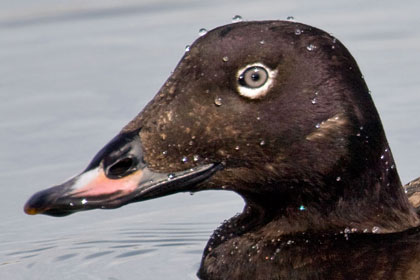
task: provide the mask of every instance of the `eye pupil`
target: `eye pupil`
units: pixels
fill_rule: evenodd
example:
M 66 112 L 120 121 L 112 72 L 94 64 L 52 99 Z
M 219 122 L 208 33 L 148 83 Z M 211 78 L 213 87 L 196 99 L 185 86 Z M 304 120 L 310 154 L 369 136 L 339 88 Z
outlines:
M 260 78 L 260 76 L 258 72 L 256 72 L 251 75 L 251 79 L 254 81 L 258 81 Z

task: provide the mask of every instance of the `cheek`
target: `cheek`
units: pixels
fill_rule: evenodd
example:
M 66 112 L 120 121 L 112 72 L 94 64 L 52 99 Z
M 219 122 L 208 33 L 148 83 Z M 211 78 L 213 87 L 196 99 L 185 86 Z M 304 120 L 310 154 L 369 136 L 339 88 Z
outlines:
M 144 159 L 148 167 L 155 171 L 166 172 L 173 172 L 185 169 L 183 166 L 184 165 L 183 156 L 181 151 L 183 146 L 185 146 L 181 140 L 182 138 L 177 139 L 177 141 L 173 141 L 173 137 L 166 132 L 157 133 L 149 132 L 141 132 L 140 136 L 142 143 L 144 155 Z M 161 137 L 163 133 L 165 136 Z
M 220 88 L 218 91 L 200 92 L 195 95 L 191 92 L 175 96 L 170 103 L 163 107 L 158 107 L 153 112 L 149 111 L 140 134 L 146 161 L 151 169 L 165 171 L 178 171 L 211 161 L 227 160 L 231 158 L 237 158 L 240 153 L 259 145 L 263 139 L 257 135 L 249 135 L 258 128 L 259 116 L 256 106 L 237 94 L 229 91 L 220 93 Z
M 168 172 L 184 170 L 194 166 L 207 156 L 202 152 L 207 150 L 208 137 L 212 132 L 206 124 L 209 122 L 190 111 L 182 114 L 172 111 L 171 115 L 173 115 L 164 122 L 149 122 L 149 125 L 145 125 L 140 133 L 142 143 L 146 161 L 149 167 L 155 170 Z

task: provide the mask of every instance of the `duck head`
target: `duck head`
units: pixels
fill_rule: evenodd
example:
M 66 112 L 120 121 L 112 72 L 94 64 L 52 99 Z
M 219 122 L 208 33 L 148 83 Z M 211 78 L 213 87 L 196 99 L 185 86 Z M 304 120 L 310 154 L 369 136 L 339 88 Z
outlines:
M 66 215 L 77 211 L 98 208 L 114 208 L 129 203 L 185 191 L 192 192 L 211 189 L 225 189 L 234 191 L 241 195 L 250 207 L 282 211 L 312 208 L 327 213 L 350 207 L 382 215 L 386 207 L 397 208 L 403 212 L 411 211 L 403 192 L 380 120 L 360 71 L 354 59 L 342 44 L 324 31 L 300 23 L 279 21 L 236 23 L 216 28 L 195 41 L 155 97 L 136 118 L 126 125 L 118 135 L 97 154 L 84 172 L 65 183 L 37 193 L 25 205 L 26 214 Z

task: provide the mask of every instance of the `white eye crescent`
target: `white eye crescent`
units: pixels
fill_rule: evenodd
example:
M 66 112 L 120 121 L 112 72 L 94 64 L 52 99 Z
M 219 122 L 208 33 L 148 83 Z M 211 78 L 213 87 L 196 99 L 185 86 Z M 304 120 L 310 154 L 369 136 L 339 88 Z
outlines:
M 243 96 L 251 99 L 255 99 L 260 98 L 266 95 L 272 84 L 272 82 L 277 73 L 266 66 L 260 63 L 253 63 L 255 64 L 250 64 L 240 69 L 237 74 L 237 85 L 238 93 Z

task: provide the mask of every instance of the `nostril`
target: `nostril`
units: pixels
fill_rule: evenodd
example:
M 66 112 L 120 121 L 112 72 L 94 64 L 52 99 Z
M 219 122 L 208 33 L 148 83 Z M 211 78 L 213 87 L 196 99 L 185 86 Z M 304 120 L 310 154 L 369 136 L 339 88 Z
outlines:
M 135 171 L 135 164 L 134 160 L 130 157 L 128 157 L 117 161 L 112 164 L 108 167 L 107 167 L 105 172 L 107 177 L 110 178 L 120 178 L 125 176 Z

